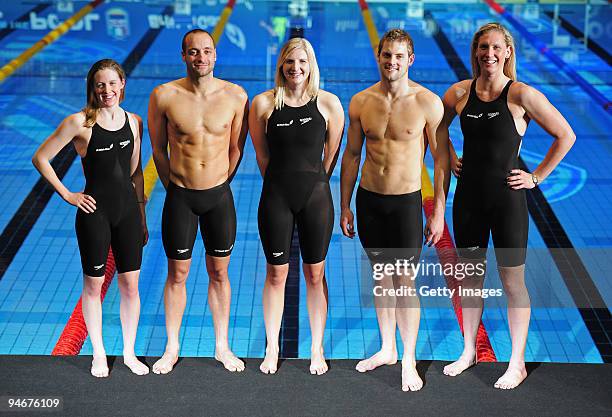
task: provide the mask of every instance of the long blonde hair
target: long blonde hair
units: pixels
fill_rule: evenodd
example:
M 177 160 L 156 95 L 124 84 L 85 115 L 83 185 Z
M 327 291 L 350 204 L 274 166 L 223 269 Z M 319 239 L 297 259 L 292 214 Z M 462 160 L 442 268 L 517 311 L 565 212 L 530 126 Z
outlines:
M 114 70 L 122 81 L 125 81 L 126 77 L 124 70 L 117 62 L 111 59 L 102 59 L 93 64 L 87 75 L 87 101 L 86 106 L 81 110 L 85 115 L 84 127 L 92 127 L 95 123 L 100 109 L 100 105 L 95 90 L 95 74 L 99 71 L 106 69 L 110 69 Z M 120 104 L 124 99 L 124 93 L 125 87 L 121 91 L 119 102 Z
M 475 79 L 480 76 L 480 68 L 476 54 L 480 37 L 491 31 L 498 31 L 504 36 L 504 40 L 507 46 L 511 47 L 511 55 L 504 61 L 503 72 L 506 76 L 514 81 L 517 79 L 516 72 L 515 43 L 512 35 L 504 26 L 496 22 L 492 22 L 484 25 L 479 28 L 474 35 L 471 45 L 471 61 L 473 78 Z
M 306 89 L 312 101 L 317 97 L 319 89 L 320 75 L 318 66 L 313 48 L 309 41 L 303 38 L 292 38 L 284 44 L 280 52 L 277 60 L 275 78 L 274 97 L 275 109 L 279 110 L 283 107 L 284 103 L 286 79 L 283 73 L 283 65 L 288 55 L 296 49 L 301 49 L 305 51 L 309 62 L 310 72 Z

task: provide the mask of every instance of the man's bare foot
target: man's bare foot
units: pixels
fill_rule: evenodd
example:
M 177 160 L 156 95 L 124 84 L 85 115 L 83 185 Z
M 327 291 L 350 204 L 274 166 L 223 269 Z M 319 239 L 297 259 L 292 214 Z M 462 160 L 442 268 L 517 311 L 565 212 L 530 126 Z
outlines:
M 524 364 L 518 366 L 510 365 L 507 370 L 497 381 L 494 385 L 495 388 L 502 389 L 513 389 L 517 387 L 527 376 L 526 368 Z
M 278 364 L 278 358 L 279 352 L 278 348 L 273 348 L 267 347 L 265 357 L 263 361 L 260 366 L 260 370 L 265 374 L 275 374 L 277 370 Z
M 153 365 L 152 369 L 155 374 L 166 374 L 171 371 L 178 360 L 178 352 L 166 350 L 161 358 Z
M 123 360 L 124 364 L 136 375 L 145 375 L 149 373 L 149 368 L 145 364 L 138 360 L 135 355 L 125 355 L 124 353 Z
M 91 369 L 91 373 L 94 377 L 98 377 L 100 378 L 104 377 L 108 377 L 109 373 L 109 368 L 108 368 L 106 355 L 94 355 L 93 357 Z
M 224 367 L 231 372 L 242 372 L 245 368 L 244 362 L 234 355 L 232 351 L 228 349 L 222 351 L 216 350 L 215 353 L 215 359 L 223 364 Z
M 328 366 L 325 359 L 323 352 L 323 348 L 320 348 L 312 350 L 311 355 L 310 373 L 313 375 L 322 375 L 328 371 Z
M 381 350 L 369 358 L 361 361 L 356 365 L 356 370 L 363 373 L 369 371 L 373 370 L 380 366 L 385 365 L 393 365 L 397 363 L 397 353 L 395 350 L 391 351 L 387 350 Z
M 443 373 L 448 376 L 454 377 L 460 374 L 467 369 L 476 364 L 476 353 L 466 353 L 464 352 L 457 361 L 454 362 L 445 366 L 443 370 Z
M 409 391 L 416 391 L 420 390 L 423 386 L 423 382 L 418 373 L 416 369 L 416 362 L 412 360 L 402 360 L 402 391 L 406 392 Z

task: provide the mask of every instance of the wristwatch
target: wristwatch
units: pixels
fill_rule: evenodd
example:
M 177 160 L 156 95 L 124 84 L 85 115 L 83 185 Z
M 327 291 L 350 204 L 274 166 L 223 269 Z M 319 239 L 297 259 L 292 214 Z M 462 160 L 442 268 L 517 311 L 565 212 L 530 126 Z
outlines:
M 537 175 L 534 173 L 531 174 L 532 180 L 533 182 L 536 187 L 539 185 L 539 181 Z

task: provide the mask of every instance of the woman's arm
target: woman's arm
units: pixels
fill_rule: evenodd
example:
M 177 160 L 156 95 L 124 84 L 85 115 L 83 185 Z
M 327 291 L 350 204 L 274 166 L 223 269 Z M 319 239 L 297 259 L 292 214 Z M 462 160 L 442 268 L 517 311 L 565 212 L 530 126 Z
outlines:
M 545 180 L 564 157 L 574 144 L 576 137 L 568 122 L 543 94 L 534 88 L 520 82 L 513 93 L 517 101 L 525 110 L 528 117 L 533 120 L 555 139 L 543 160 L 531 174 L 516 168 L 511 171 L 512 175 L 508 177 L 508 185 L 515 190 L 523 188 L 530 189 Z
M 320 98 L 323 106 L 328 116 L 326 138 L 324 150 L 323 165 L 328 177 L 331 177 L 339 155 L 339 151 L 344 129 L 344 110 L 338 97 L 330 93 L 321 91 Z
M 270 92 L 265 92 L 255 97 L 251 108 L 248 115 L 248 123 L 250 135 L 255 149 L 257 162 L 262 176 L 264 176 L 269 162 L 269 152 L 266 140 L 266 128 L 267 120 L 273 109 L 273 102 Z
M 86 129 L 83 125 L 84 121 L 84 117 L 82 113 L 76 113 L 64 119 L 57 129 L 42 143 L 35 153 L 32 159 L 32 163 L 43 177 L 55 190 L 64 200 L 88 213 L 93 213 L 96 208 L 94 198 L 80 192 L 74 193 L 69 191 L 61 181 L 51 165 L 50 161 L 67 145 L 76 137 L 85 133 Z

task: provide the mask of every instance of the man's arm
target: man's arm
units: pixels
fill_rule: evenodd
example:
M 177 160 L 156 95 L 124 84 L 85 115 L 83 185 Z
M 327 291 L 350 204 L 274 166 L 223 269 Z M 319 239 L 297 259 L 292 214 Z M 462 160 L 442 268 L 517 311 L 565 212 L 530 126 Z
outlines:
M 165 188 L 169 185 L 170 163 L 168 153 L 167 120 L 164 110 L 160 107 L 160 98 L 161 94 L 160 90 L 163 86 L 158 86 L 152 92 L 150 98 L 148 112 L 148 126 L 152 149 L 153 157 L 157 172 L 160 179 Z
M 450 178 L 449 148 L 448 131 L 442 122 L 444 115 L 444 107 L 439 97 L 431 92 L 427 92 L 423 97 L 426 123 L 425 129 L 434 163 L 434 204 L 433 213 L 428 219 L 425 230 L 426 243 L 430 245 L 435 244 L 440 240 L 444 230 L 444 214 L 446 203 L 446 194 L 448 190 Z
M 143 239 L 145 245 L 148 240 L 148 231 L 146 221 L 144 186 L 144 181 L 141 160 L 141 141 L 143 129 L 142 119 L 138 115 L 128 113 L 130 118 L 130 125 L 134 134 L 134 148 L 130 163 L 131 167 L 131 179 L 134 187 L 141 216 L 141 221 L 143 229 Z
M 239 97 L 240 101 L 232 122 L 230 137 L 229 152 L 229 161 L 228 180 L 230 183 L 236 173 L 242 157 L 245 144 L 246 136 L 248 132 L 248 123 L 249 103 L 248 96 L 242 88 L 236 87 L 240 89 Z
M 362 102 L 359 95 L 352 97 L 349 107 L 349 126 L 347 136 L 347 144 L 343 155 L 341 167 L 341 211 L 342 209 L 340 224 L 344 235 L 351 238 L 355 236 L 353 221 L 353 214 L 350 208 L 350 202 L 357 178 L 365 135 L 362 128 L 360 118 Z
M 324 99 L 325 104 L 329 117 L 324 151 L 323 164 L 325 171 L 329 177 L 331 177 L 338 158 L 340 146 L 344 130 L 344 111 L 338 97 L 330 93 L 326 93 Z

